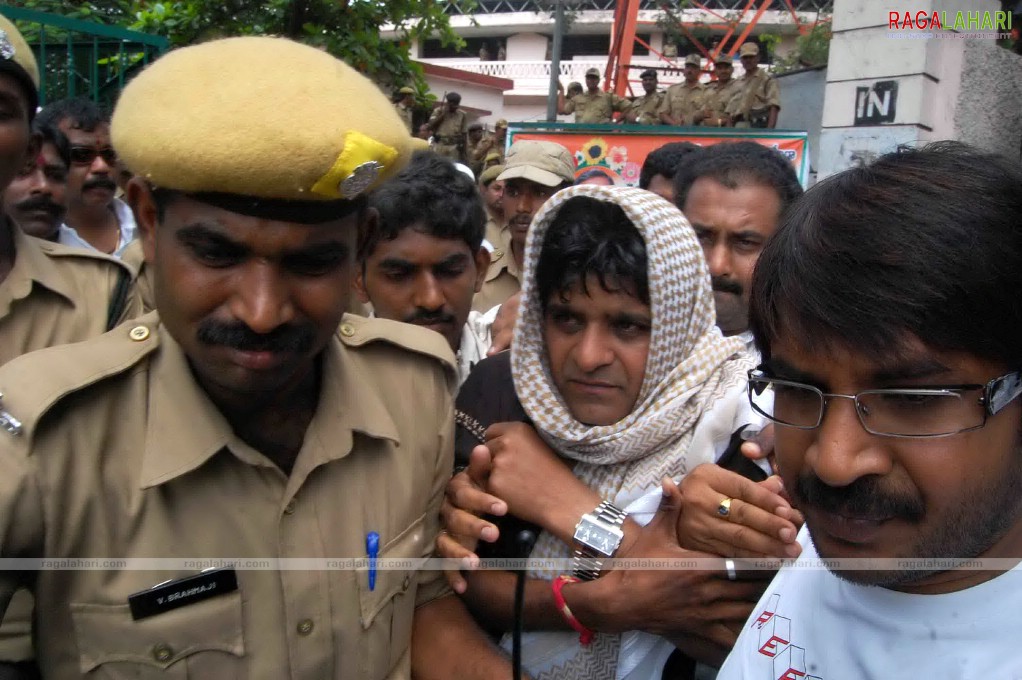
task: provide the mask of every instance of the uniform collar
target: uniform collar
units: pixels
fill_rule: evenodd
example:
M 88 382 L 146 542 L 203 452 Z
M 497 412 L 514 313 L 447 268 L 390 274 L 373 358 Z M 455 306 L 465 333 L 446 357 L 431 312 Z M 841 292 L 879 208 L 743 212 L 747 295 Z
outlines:
M 501 256 L 496 258 L 489 264 L 485 278 L 486 282 L 492 281 L 500 276 L 505 270 L 518 281 L 521 281 L 521 273 L 515 261 L 513 256 L 509 230 L 507 230 L 508 238 L 502 252 Z M 496 251 L 492 254 L 495 255 Z
M 150 372 L 147 434 L 140 482 L 143 489 L 156 486 L 172 480 L 199 467 L 224 448 L 244 463 L 277 469 L 270 460 L 237 437 L 228 422 L 195 379 L 182 349 L 161 324 L 159 330 L 161 347 Z M 351 452 L 355 431 L 374 438 L 399 442 L 397 427 L 377 391 L 378 387 L 371 380 L 358 380 L 354 350 L 346 349 L 334 335 L 324 351 L 321 392 L 318 406 L 291 474 L 292 481 L 302 479 L 317 466 L 345 456 Z
M 22 299 L 30 295 L 33 285 L 37 284 L 63 297 L 74 307 L 77 292 L 73 285 L 66 280 L 52 260 L 46 255 L 44 242 L 27 235 L 15 224 L 7 218 L 0 218 L 6 219 L 12 231 L 15 251 L 15 263 L 2 286 L 9 292 L 3 298 L 10 300 Z

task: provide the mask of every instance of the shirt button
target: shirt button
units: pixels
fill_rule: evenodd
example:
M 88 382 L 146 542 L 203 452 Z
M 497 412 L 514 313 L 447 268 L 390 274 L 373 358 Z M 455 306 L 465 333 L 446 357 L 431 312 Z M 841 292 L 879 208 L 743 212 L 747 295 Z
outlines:
M 284 514 L 290 515 L 295 512 L 296 502 L 294 499 L 291 499 L 286 505 L 284 509 Z
M 140 325 L 132 328 L 129 332 L 129 338 L 134 341 L 139 342 L 146 340 L 150 334 L 150 330 L 145 325 Z
M 340 333 L 345 337 L 352 337 L 355 333 L 354 327 L 350 324 L 345 323 L 340 326 Z
M 308 636 L 312 632 L 314 628 L 314 622 L 310 619 L 305 619 L 298 623 L 297 627 L 297 631 L 299 635 L 304 636 Z
M 152 655 L 154 659 L 160 662 L 167 662 L 173 657 L 173 651 L 171 647 L 164 643 L 158 643 L 152 649 Z

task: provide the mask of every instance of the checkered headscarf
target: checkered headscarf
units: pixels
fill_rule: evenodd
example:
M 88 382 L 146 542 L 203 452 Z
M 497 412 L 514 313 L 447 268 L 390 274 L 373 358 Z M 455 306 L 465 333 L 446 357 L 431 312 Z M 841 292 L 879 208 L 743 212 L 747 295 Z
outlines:
M 713 461 L 713 452 L 688 452 L 688 444 L 696 423 L 728 387 L 745 378 L 745 371 L 753 367 L 753 359 L 743 352 L 744 343 L 737 338 L 724 338 L 717 328 L 709 274 L 701 247 L 689 223 L 675 206 L 655 194 L 635 188 L 583 185 L 561 191 L 546 203 L 531 225 L 525 248 L 521 310 L 512 344 L 512 373 L 519 400 L 543 437 L 560 453 L 579 462 L 574 473 L 610 500 L 621 490 L 647 489 L 666 475 L 677 478 L 699 463 Z M 640 233 L 646 245 L 652 328 L 644 381 L 634 410 L 619 422 L 604 426 L 588 426 L 574 419 L 552 381 L 544 345 L 542 309 L 535 278 L 540 251 L 550 224 L 567 199 L 583 195 L 620 206 Z

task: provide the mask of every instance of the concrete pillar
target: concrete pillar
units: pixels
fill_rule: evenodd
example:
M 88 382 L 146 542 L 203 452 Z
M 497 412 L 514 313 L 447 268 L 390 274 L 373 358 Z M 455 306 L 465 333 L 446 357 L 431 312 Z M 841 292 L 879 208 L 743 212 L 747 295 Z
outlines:
M 955 31 L 890 26 L 890 12 L 932 18 L 933 11 L 953 23 L 958 11 L 993 15 L 1001 8 L 998 0 L 836 0 L 833 17 L 833 37 L 830 48 L 820 144 L 819 178 L 864 162 L 904 144 L 913 145 L 941 139 L 959 139 L 1018 158 L 1022 131 L 1022 58 L 996 45 L 994 37 L 976 27 Z M 980 78 L 985 64 L 999 69 Z

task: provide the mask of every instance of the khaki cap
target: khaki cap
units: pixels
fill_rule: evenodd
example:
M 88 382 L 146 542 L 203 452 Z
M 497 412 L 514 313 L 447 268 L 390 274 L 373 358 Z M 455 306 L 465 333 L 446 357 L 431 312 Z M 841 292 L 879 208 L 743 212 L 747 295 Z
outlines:
M 492 166 L 484 170 L 479 176 L 479 182 L 484 185 L 488 185 L 497 179 L 500 174 L 504 171 L 505 167 L 502 165 L 495 165 L 497 166 Z
M 417 94 L 413 88 L 406 86 L 399 88 L 398 93 L 404 95 L 412 95 Z
M 746 42 L 741 46 L 740 51 L 740 56 L 759 55 L 760 52 L 759 47 L 756 43 Z
M 495 124 L 495 129 L 498 128 L 507 128 L 508 126 L 508 121 L 505 119 L 499 119 Z
M 690 54 L 685 58 L 684 63 L 686 65 L 692 65 L 701 68 L 702 64 L 701 58 L 696 54 Z
M 370 80 L 324 51 L 282 38 L 242 37 L 218 40 L 174 50 L 146 69 L 124 89 L 111 119 L 112 143 L 131 171 L 159 187 L 187 192 L 317 203 L 351 199 L 375 187 L 400 170 L 411 154 L 412 144 L 407 129 L 387 97 Z M 281 106 L 281 102 L 300 104 L 302 119 L 296 123 L 291 106 Z
M 586 71 L 585 75 L 587 78 L 593 76 L 598 77 L 602 76 L 600 72 L 596 67 L 590 68 Z
M 714 64 L 722 64 L 733 65 L 733 61 L 732 57 L 725 53 L 720 53 L 714 60 Z
M 29 96 L 31 107 L 29 115 L 33 116 L 38 100 L 38 90 L 40 79 L 38 66 L 33 53 L 24 38 L 12 22 L 0 14 L 0 72 L 7 73 L 18 79 L 26 89 Z
M 526 179 L 548 187 L 552 187 L 574 182 L 574 160 L 567 148 L 554 142 L 525 140 L 512 144 L 506 156 L 505 169 L 497 178 L 502 181 L 519 178 Z
M 493 160 L 500 160 L 500 153 L 497 151 L 491 151 L 487 153 L 484 159 L 484 163 Z

